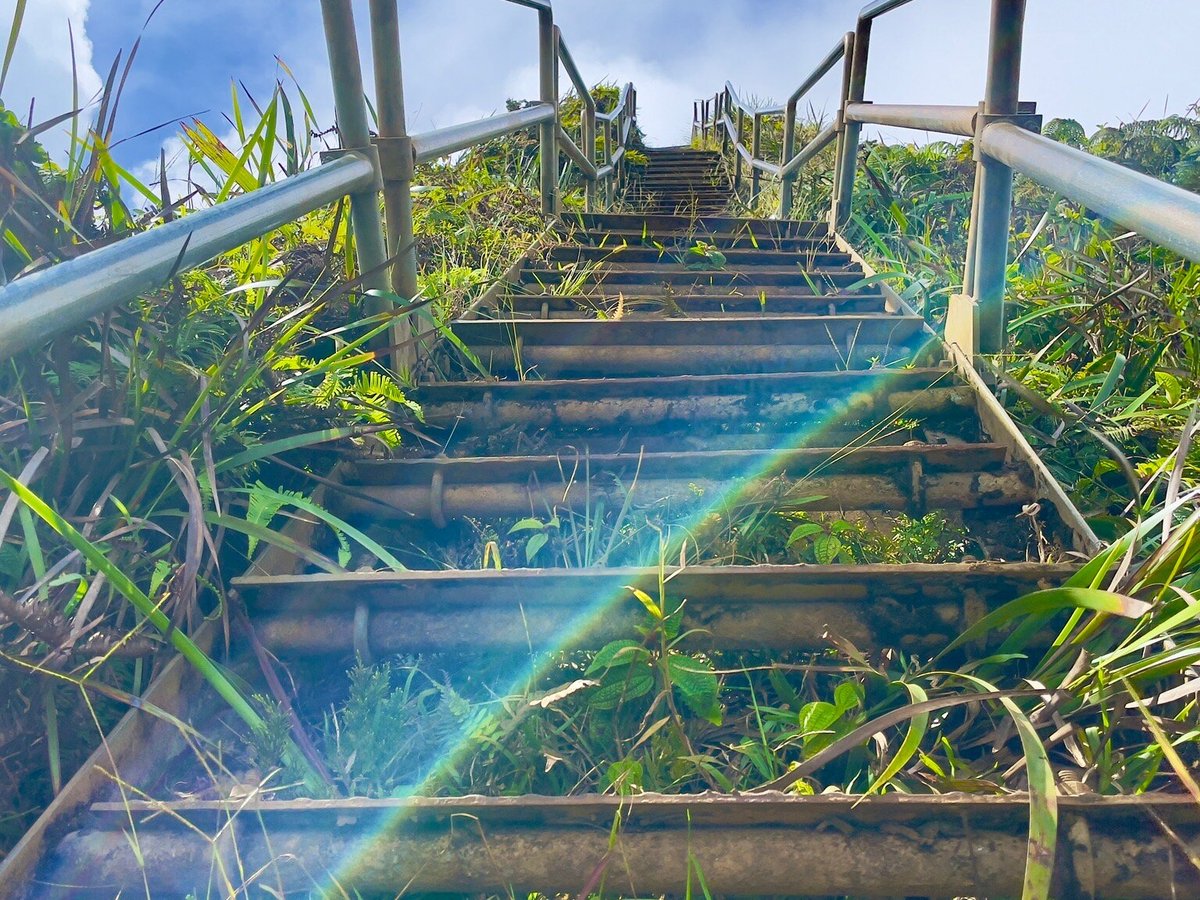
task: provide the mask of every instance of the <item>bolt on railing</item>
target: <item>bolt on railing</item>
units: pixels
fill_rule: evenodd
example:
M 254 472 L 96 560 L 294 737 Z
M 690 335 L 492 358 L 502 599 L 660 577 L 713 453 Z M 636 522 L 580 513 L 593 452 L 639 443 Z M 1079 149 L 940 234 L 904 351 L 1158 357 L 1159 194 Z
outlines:
M 977 352 L 1001 353 L 1006 347 L 1005 299 L 1014 171 L 1200 264 L 1200 196 L 1042 136 L 1035 105 L 1018 101 L 1018 94 L 1026 0 L 992 0 L 985 98 L 978 106 L 873 104 L 864 100 L 873 20 L 913 0 L 876 0 L 863 8 L 852 32 L 824 58 L 782 109 L 749 109 L 729 83 L 712 100 L 695 103 L 694 134 L 714 137 L 721 131 L 722 152 L 732 152 L 736 187 L 740 187 L 743 159 L 752 168 L 751 197 L 757 197 L 759 171 L 781 180 L 780 217 L 790 216 L 795 173 L 833 140 L 837 139 L 829 222 L 836 231 L 850 222 L 862 124 L 874 124 L 944 133 L 973 139 L 977 165 L 962 293 L 951 297 L 945 336 L 969 356 Z M 835 122 L 794 153 L 796 103 L 842 59 L 844 65 L 841 98 Z M 785 116 L 781 158 L 778 164 L 761 159 L 758 125 L 763 117 Z M 743 138 L 745 117 L 755 118 L 755 138 L 748 149 Z
M 405 112 L 397 0 L 369 0 L 379 134 L 372 137 L 351 0 L 320 0 L 342 150 L 327 155 L 319 167 L 18 279 L 0 290 L 0 356 L 6 356 L 47 339 L 161 285 L 170 278 L 348 195 L 362 285 L 369 292 L 365 309 L 372 316 L 395 309 L 390 294 L 409 304 L 418 292 L 411 191 L 414 167 L 530 127 L 539 128 L 541 208 L 549 216 L 559 212 L 560 151 L 578 168 L 587 184 L 590 207 L 603 184 L 605 204 L 614 200 L 614 185 L 625 183 L 625 154 L 636 121 L 636 90 L 626 84 L 613 111 L 600 113 L 555 24 L 551 0 L 507 0 L 537 11 L 539 23 L 539 102 L 527 108 L 417 135 L 408 135 Z M 411 366 L 432 330 L 427 311 L 396 324 L 389 346 L 397 369 Z M 561 128 L 558 105 L 558 70 L 564 66 L 582 103 L 582 149 Z M 596 163 L 596 133 L 604 125 L 603 164 Z

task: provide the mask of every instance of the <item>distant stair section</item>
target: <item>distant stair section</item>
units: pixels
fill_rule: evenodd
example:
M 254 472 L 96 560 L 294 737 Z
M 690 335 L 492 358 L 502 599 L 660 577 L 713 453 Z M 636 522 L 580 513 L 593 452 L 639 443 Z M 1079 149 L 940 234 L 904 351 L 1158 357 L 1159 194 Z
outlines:
M 646 149 L 648 163 L 640 179 L 635 179 L 626 194 L 626 200 L 633 207 L 647 213 L 682 215 L 694 217 L 724 212 L 732 197 L 731 187 L 718 152 L 695 150 L 683 147 Z

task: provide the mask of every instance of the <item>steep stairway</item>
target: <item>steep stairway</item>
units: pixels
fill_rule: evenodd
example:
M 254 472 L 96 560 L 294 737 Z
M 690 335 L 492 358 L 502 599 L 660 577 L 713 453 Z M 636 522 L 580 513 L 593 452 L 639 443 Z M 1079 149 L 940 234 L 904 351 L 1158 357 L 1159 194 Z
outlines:
M 723 212 L 732 197 L 731 187 L 718 151 L 699 151 L 684 147 L 666 148 L 648 148 L 645 152 L 648 162 L 640 176 L 636 178 L 625 196 L 626 204 L 645 213 L 657 213 L 695 217 Z
M 628 586 L 657 591 L 662 544 L 621 537 L 636 515 L 673 537 L 671 593 L 687 600 L 682 625 L 688 649 L 783 655 L 826 649 L 830 634 L 868 653 L 888 648 L 929 655 L 997 605 L 1062 579 L 1073 567 L 1039 560 L 1042 542 L 1087 548 L 1086 529 L 980 382 L 823 223 L 727 218 L 713 155 L 676 149 L 652 152 L 635 213 L 569 215 L 490 302 L 454 324 L 453 377 L 424 382 L 414 396 L 425 410 L 424 444 L 399 458 L 347 460 L 337 468 L 322 502 L 398 554 L 409 570 L 382 572 L 369 560 L 357 571 L 321 573 L 303 555 L 269 551 L 235 585 L 266 648 L 284 662 L 339 673 L 352 655 L 510 653 L 514 670 L 549 651 L 598 646 L 629 634 L 641 611 Z M 797 796 L 793 794 L 463 797 L 281 801 L 268 797 L 151 799 L 134 791 L 99 790 L 93 801 L 53 843 L 40 883 L 46 896 L 111 896 L 116 889 L 179 897 L 229 874 L 232 885 L 259 880 L 276 896 L 304 896 L 316 889 L 363 893 L 592 892 L 602 871 L 610 895 L 677 895 L 698 871 L 714 895 L 1019 895 L 1030 806 L 1022 796 Z M 782 548 L 750 546 L 736 526 L 749 509 L 863 523 L 881 531 L 932 512 L 970 536 L 972 551 L 945 563 L 799 562 Z M 1086 882 L 1106 896 L 1147 896 L 1190 878 L 1180 867 L 1109 865 L 1119 849 L 1139 840 L 1145 861 L 1169 857 L 1163 836 L 1143 834 L 1147 802 L 1164 822 L 1184 814 L 1173 797 L 1100 809 L 1080 798 L 1061 799 L 1062 828 L 1081 839 L 1058 854 L 1056 875 L 1066 897 Z M 187 744 L 175 727 L 158 719 L 110 742 L 110 752 L 137 754 L 134 742 L 154 741 L 155 760 L 122 772 L 150 789 Z M 151 700 L 186 720 L 212 705 L 177 662 Z M 525 558 L 505 529 L 526 517 L 572 524 L 574 538 Z M 495 536 L 504 570 L 479 567 L 480 528 Z M 1028 528 L 1033 504 L 1044 510 L 1039 539 Z M 311 534 L 296 525 L 291 536 L 303 545 Z

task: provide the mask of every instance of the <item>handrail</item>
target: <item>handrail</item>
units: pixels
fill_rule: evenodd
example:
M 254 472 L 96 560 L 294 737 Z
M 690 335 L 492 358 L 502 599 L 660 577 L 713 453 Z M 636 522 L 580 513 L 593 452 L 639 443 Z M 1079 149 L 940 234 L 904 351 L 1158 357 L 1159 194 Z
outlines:
M 801 167 L 827 146 L 840 132 L 843 117 L 839 114 L 834 126 L 823 130 L 798 153 L 794 153 L 796 115 L 799 101 L 842 60 L 852 53 L 854 38 L 852 32 L 831 49 L 810 74 L 792 93 L 783 106 L 752 108 L 743 102 L 731 82 L 726 81 L 723 91 L 710 100 L 697 101 L 694 107 L 693 132 L 704 136 L 720 127 L 723 131 L 723 144 L 731 143 L 736 158 L 745 160 L 752 173 L 751 201 L 758 196 L 760 184 L 758 172 L 764 173 L 782 181 L 780 216 L 785 217 L 790 213 L 792 185 Z M 781 158 L 778 164 L 766 160 L 757 155 L 762 119 L 780 115 L 785 117 Z M 742 139 L 742 117 L 752 118 L 754 126 L 754 146 L 748 148 Z M 734 190 L 741 184 L 741 162 L 735 167 Z M 730 109 L 736 110 L 737 116 L 730 116 Z
M 976 134 L 976 118 L 980 108 L 975 106 L 928 105 L 850 103 L 845 106 L 844 116 L 846 121 L 914 129 L 970 137 Z
M 343 148 L 318 167 L 19 279 L 0 290 L 0 356 L 30 347 L 117 305 L 159 287 L 172 277 L 349 194 L 360 270 L 371 293 L 369 312 L 391 309 L 385 289 L 409 300 L 417 294 L 415 243 L 413 239 L 411 186 L 413 167 L 533 126 L 540 129 L 542 203 L 545 213 L 557 214 L 560 152 L 581 171 L 586 183 L 589 209 L 602 183 L 609 203 L 617 182 L 624 182 L 636 111 L 636 89 L 627 83 L 614 110 L 601 114 L 554 21 L 551 0 L 507 0 L 538 12 L 540 85 L 539 101 L 523 109 L 409 136 L 406 129 L 396 0 L 369 0 L 379 119 L 379 137 L 371 139 L 351 0 L 320 0 Z M 583 105 L 582 148 L 560 126 L 557 71 L 564 67 Z M 605 134 L 602 165 L 596 164 L 596 128 L 602 122 Z M 381 189 L 387 218 L 386 241 L 379 209 Z M 392 335 L 394 345 L 412 345 L 403 333 Z M 409 366 L 416 360 L 410 355 L 395 362 Z
M 735 191 L 740 184 L 743 160 L 752 171 L 751 199 L 757 196 L 759 171 L 782 180 L 781 217 L 790 214 L 791 182 L 801 167 L 836 139 L 839 147 L 835 162 L 830 219 L 835 228 L 849 221 L 862 123 L 911 128 L 975 139 L 976 179 L 962 294 L 952 300 L 947 327 L 968 356 L 978 348 L 996 353 L 1005 347 L 1004 301 L 1006 286 L 1013 175 L 1016 171 L 1194 262 L 1200 263 L 1200 196 L 1041 135 L 1036 105 L 1017 102 L 1026 0 L 992 0 L 986 89 L 983 102 L 976 106 L 873 104 L 864 99 L 872 21 L 913 0 L 875 0 L 861 8 L 854 31 L 829 53 L 788 101 L 781 161 L 778 165 L 759 156 L 757 137 L 762 118 L 775 110 L 749 110 L 729 82 L 713 99 L 695 103 L 693 127 L 704 137 L 721 129 L 723 150 L 732 145 Z M 841 101 L 836 119 L 798 153 L 793 153 L 795 106 L 801 96 L 834 67 L 840 58 L 844 61 Z M 755 117 L 754 150 L 748 150 L 743 139 L 743 117 Z
M 173 221 L 16 280 L 0 290 L 0 358 L 43 341 L 121 303 L 163 286 L 170 278 L 349 194 L 373 190 L 376 183 L 375 165 L 367 156 L 353 151 L 329 163 Z
M 875 0 L 863 7 L 859 14 L 858 18 L 859 22 L 868 22 L 885 14 L 913 2 L 913 0 Z M 520 0 L 515 0 L 515 2 L 520 2 Z
M 412 141 L 416 163 L 429 162 L 532 126 L 556 120 L 557 112 L 552 105 L 538 103 L 523 109 L 452 126 L 413 136 Z
M 1200 195 L 1009 123 L 998 122 L 981 129 L 978 148 L 989 157 L 1160 245 L 1200 264 Z

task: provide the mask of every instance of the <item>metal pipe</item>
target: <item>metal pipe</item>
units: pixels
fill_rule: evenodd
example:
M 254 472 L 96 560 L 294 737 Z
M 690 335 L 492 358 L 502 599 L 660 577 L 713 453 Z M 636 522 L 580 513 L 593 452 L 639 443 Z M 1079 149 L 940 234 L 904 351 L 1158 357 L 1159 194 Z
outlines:
M 975 124 L 978 106 L 852 103 L 848 104 L 845 113 L 846 120 L 850 122 L 875 124 L 943 133 L 971 137 L 975 136 Z
M 747 156 L 747 160 L 752 171 L 752 178 L 757 182 L 761 173 L 766 173 L 777 178 L 782 174 L 782 167 L 777 164 L 768 161 Z
M 809 161 L 829 145 L 837 136 L 839 132 L 839 125 L 836 121 L 828 126 L 817 135 L 780 170 L 780 176 L 786 179 L 794 178 L 796 173 Z
M 789 97 L 784 108 L 785 115 L 783 145 L 780 164 L 786 170 L 794 152 L 796 119 L 799 100 L 810 90 L 846 55 L 851 44 L 844 38 L 826 56 L 803 83 Z M 781 186 L 780 218 L 787 218 L 790 214 L 793 200 L 794 176 L 786 174 Z
M 168 279 L 348 195 L 370 194 L 376 178 L 374 163 L 362 153 L 350 152 L 334 161 L 88 253 L 16 280 L 0 290 L 0 358 L 28 349 L 115 306 L 162 287 Z
M 410 302 L 418 296 L 418 270 L 411 189 L 411 175 L 414 159 L 407 132 L 402 71 L 398 6 L 396 0 L 370 0 L 370 11 L 380 151 L 388 254 L 392 261 L 390 277 L 392 292 Z M 411 368 L 416 363 L 416 354 L 408 340 L 415 333 L 424 333 L 432 328 L 432 309 L 424 306 L 403 323 L 397 323 L 393 330 L 393 344 L 407 348 L 393 361 L 397 369 Z M 383 160 L 391 147 L 395 148 L 393 165 L 384 165 Z
M 846 102 L 840 111 L 843 115 L 843 126 L 838 165 L 839 176 L 836 188 L 832 222 L 834 228 L 840 228 L 848 221 L 851 214 L 859 144 L 861 125 L 846 120 L 844 113 L 850 104 L 862 102 L 864 98 L 872 18 L 860 18 L 857 25 L 846 93 Z
M 847 32 L 844 38 L 846 52 L 843 57 L 843 67 L 839 106 L 835 116 L 838 127 L 837 145 L 835 149 L 831 193 L 830 221 L 832 222 L 837 208 L 838 198 L 842 180 L 842 163 L 845 134 L 844 111 L 848 101 L 853 64 L 855 32 Z
M 969 295 L 974 291 L 975 254 L 976 249 L 974 239 L 977 233 L 979 208 L 979 197 L 980 179 L 976 177 L 973 181 L 972 201 L 969 222 L 965 264 L 964 263 L 963 293 Z
M 1007 346 L 1004 306 L 1006 292 L 1013 177 L 1012 169 L 994 158 L 982 154 L 976 167 L 979 186 L 979 202 L 975 242 L 974 283 L 973 295 L 979 306 L 979 348 L 982 353 L 999 353 Z M 983 106 L 985 115 L 1013 115 L 1017 113 L 1023 30 L 1026 0 L 993 0 L 989 46 L 987 84 Z
M 343 149 L 369 152 L 371 145 L 359 51 L 354 22 L 351 0 L 321 0 L 322 13 L 333 88 L 336 119 Z M 373 185 L 351 195 L 351 221 L 362 283 L 365 289 L 386 292 L 390 286 L 385 266 L 388 256 L 386 248 L 377 188 Z M 371 315 L 389 312 L 394 306 L 385 296 L 368 296 L 364 301 L 365 310 Z
M 732 124 L 730 116 L 730 99 L 729 90 L 727 86 L 723 95 L 722 108 L 722 133 L 721 150 L 722 156 L 728 152 L 730 139 L 730 128 Z
M 1200 196 L 1167 183 L 1008 123 L 996 123 L 983 128 L 979 144 L 985 156 L 1021 173 L 1133 231 L 1195 262 L 1200 263 Z
M 863 7 L 859 14 L 859 21 L 869 21 L 908 4 L 914 0 L 875 0 Z
M 735 167 L 733 188 L 736 195 L 741 186 L 742 178 L 742 157 L 747 154 L 741 137 L 744 132 L 745 122 L 745 110 L 740 104 L 735 104 L 737 119 L 736 131 L 737 139 L 734 146 L 736 151 L 734 158 Z
M 597 191 L 595 154 L 596 103 L 572 56 L 562 37 L 560 28 L 555 26 L 556 43 L 559 60 L 571 80 L 582 105 L 581 114 L 581 133 L 582 149 L 590 167 L 584 169 L 589 178 L 586 189 L 585 210 L 592 211 L 596 203 Z
M 557 138 L 560 150 L 568 156 L 579 168 L 590 184 L 594 184 L 598 176 L 597 166 L 588 159 L 582 149 L 577 146 L 560 124 L 556 124 Z
M 754 163 L 763 162 L 760 158 L 762 123 L 762 114 L 756 112 L 753 117 L 751 157 L 751 192 L 750 199 L 752 204 L 756 202 L 760 192 L 761 184 L 760 168 Z
M 553 124 L 556 118 L 556 110 L 552 106 L 540 104 L 523 109 L 416 135 L 412 138 L 417 162 L 421 163 L 435 160 L 498 137 L 536 125 Z
M 553 215 L 558 213 L 558 149 L 556 145 L 557 134 L 558 100 L 556 85 L 558 64 L 552 11 L 547 3 L 546 8 L 539 8 L 539 75 L 540 99 L 543 104 L 548 104 L 554 109 L 554 117 L 540 124 L 540 183 L 542 210 L 544 214 Z
M 780 157 L 780 167 L 786 167 L 794 152 L 796 119 L 798 100 L 790 100 L 786 106 L 783 138 Z M 790 215 L 793 201 L 794 175 L 784 175 L 781 179 L 779 215 L 781 219 L 786 218 Z

